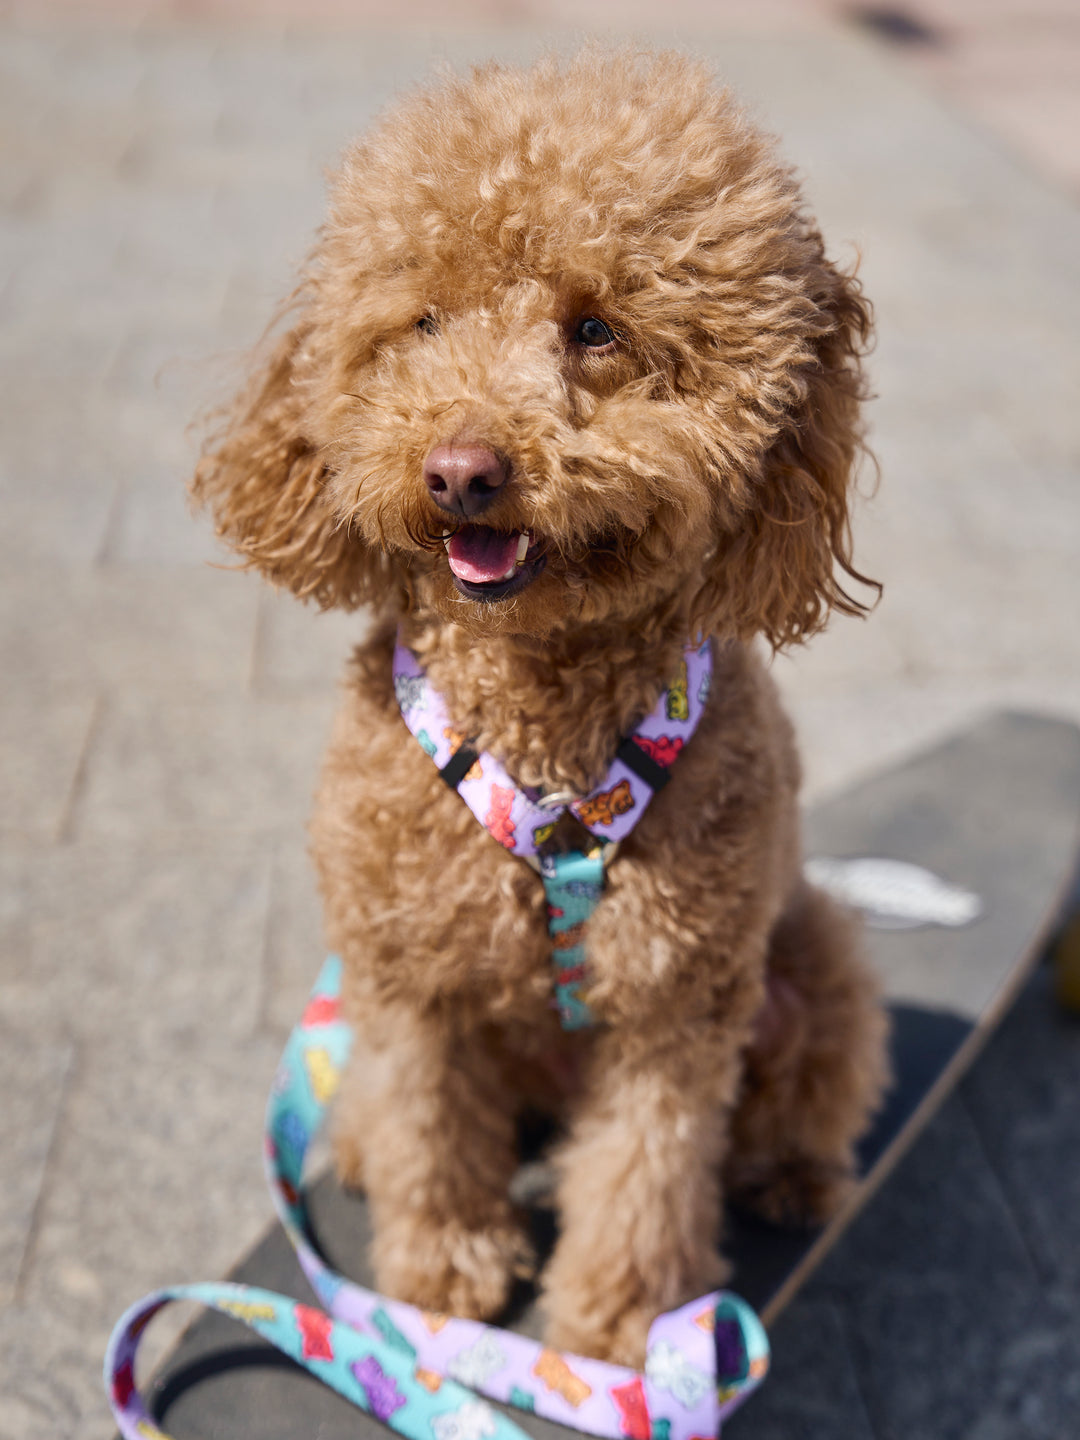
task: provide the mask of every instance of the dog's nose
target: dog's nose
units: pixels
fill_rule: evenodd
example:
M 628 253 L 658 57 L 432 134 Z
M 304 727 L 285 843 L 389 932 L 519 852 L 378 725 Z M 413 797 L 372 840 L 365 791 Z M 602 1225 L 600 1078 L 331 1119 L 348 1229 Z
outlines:
M 444 510 L 466 518 L 472 518 L 488 508 L 508 479 L 508 467 L 486 446 L 471 444 L 458 445 L 442 444 L 432 449 L 424 463 L 423 474 L 425 483 L 435 503 Z

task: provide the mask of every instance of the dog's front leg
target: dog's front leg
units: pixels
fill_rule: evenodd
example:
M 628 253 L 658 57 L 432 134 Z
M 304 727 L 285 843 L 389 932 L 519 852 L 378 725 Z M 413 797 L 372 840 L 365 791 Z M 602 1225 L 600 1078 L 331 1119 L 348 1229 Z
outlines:
M 376 1285 L 382 1292 L 434 1311 L 489 1318 L 505 1304 L 513 1275 L 529 1272 L 530 1248 L 506 1193 L 516 1162 L 514 1119 L 505 1086 L 479 1032 L 467 1038 L 450 1035 L 438 1020 L 401 1009 L 383 1012 L 369 1007 L 342 1085 L 335 1112 L 334 1143 L 338 1174 L 346 1183 L 364 1186 L 369 1197 L 375 1236 L 372 1253 Z
M 555 1347 L 635 1365 L 642 1364 L 648 1327 L 656 1315 L 714 1287 L 725 1278 L 726 1268 L 717 1251 L 720 1204 L 718 1174 L 742 1067 L 738 1028 L 704 1018 L 643 1030 L 612 1029 L 598 1037 L 589 1090 L 559 1156 L 561 1237 L 544 1279 L 549 1341 Z

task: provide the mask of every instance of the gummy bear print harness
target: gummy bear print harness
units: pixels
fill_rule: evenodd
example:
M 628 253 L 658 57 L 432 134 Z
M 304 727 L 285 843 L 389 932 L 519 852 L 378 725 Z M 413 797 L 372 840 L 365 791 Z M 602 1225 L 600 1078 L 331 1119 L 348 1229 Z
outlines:
M 585 927 L 602 894 L 605 868 L 620 841 L 635 827 L 656 792 L 669 781 L 669 769 L 695 731 L 707 701 L 713 674 L 710 642 L 687 647 L 677 677 L 634 731 L 620 740 L 613 759 L 600 783 L 581 798 L 564 791 L 547 794 L 515 784 L 499 761 L 487 752 L 479 753 L 451 723 L 443 699 L 431 685 L 412 652 L 400 641 L 395 650 L 393 668 L 395 691 L 402 717 L 449 787 L 454 789 L 496 841 L 538 869 L 545 888 L 552 945 L 554 1002 L 565 1030 L 576 1030 L 593 1022 L 581 991 L 585 978 Z M 584 850 L 546 854 L 544 849 L 561 817 L 569 811 L 592 838 Z

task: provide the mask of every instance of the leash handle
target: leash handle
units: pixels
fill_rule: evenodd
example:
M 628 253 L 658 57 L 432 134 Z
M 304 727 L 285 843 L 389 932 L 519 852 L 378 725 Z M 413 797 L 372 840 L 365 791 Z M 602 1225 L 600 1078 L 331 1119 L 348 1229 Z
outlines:
M 246 1323 L 318 1378 L 410 1440 L 527 1440 L 522 1431 L 470 1391 L 607 1440 L 688 1440 L 719 1435 L 720 1424 L 763 1379 L 768 1367 L 768 1341 L 754 1311 L 735 1295 L 717 1291 L 658 1317 L 650 1330 L 643 1373 L 583 1356 L 558 1353 L 527 1337 L 476 1321 L 426 1312 L 353 1283 L 333 1271 L 317 1252 L 308 1224 L 302 1191 L 303 1163 L 348 1055 L 352 1037 L 340 1014 L 341 960 L 333 955 L 325 963 L 301 1019 L 286 1044 L 269 1101 L 264 1154 L 273 1203 L 307 1277 L 327 1313 L 254 1287 L 220 1284 L 180 1286 L 154 1292 L 129 1310 L 115 1328 L 106 1356 L 104 1383 L 124 1440 L 168 1440 L 151 1419 L 133 1383 L 133 1364 L 139 1337 L 155 1313 L 173 1298 L 194 1299 Z

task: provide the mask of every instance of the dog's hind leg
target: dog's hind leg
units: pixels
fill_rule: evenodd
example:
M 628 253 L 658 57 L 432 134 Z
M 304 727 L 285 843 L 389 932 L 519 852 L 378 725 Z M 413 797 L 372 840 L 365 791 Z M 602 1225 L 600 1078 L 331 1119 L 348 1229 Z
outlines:
M 746 1060 L 742 1092 L 731 1121 L 731 1147 L 725 1165 L 725 1185 L 734 1200 L 778 1223 L 821 1223 L 841 1208 L 854 1183 L 854 1147 L 880 1102 L 887 1081 L 886 1020 L 874 980 L 861 954 L 857 922 L 824 894 L 801 881 L 769 940 L 767 996 Z

